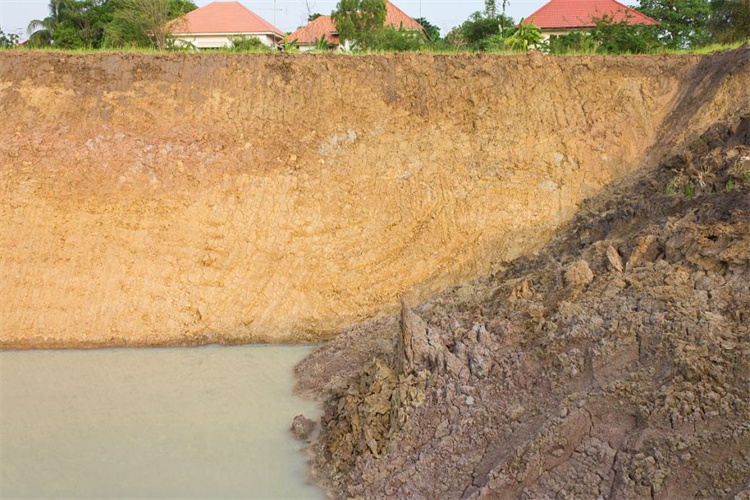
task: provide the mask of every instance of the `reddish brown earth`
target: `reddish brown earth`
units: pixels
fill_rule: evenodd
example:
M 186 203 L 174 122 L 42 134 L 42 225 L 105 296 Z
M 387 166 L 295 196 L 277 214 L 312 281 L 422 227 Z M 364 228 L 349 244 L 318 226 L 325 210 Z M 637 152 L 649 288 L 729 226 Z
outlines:
M 335 498 L 618 499 L 750 498 L 750 100 L 743 96 L 731 113 L 716 116 L 716 122 L 647 169 L 614 184 L 582 206 L 577 216 L 539 251 L 512 261 L 497 273 L 448 289 L 411 309 L 404 303 L 400 315 L 379 318 L 348 330 L 312 354 L 296 368 L 301 393 L 326 400 L 321 435 L 309 448 L 316 477 Z M 683 102 L 667 119 L 666 142 L 695 110 L 700 93 L 683 95 Z M 748 71 L 747 51 L 727 55 L 725 71 Z

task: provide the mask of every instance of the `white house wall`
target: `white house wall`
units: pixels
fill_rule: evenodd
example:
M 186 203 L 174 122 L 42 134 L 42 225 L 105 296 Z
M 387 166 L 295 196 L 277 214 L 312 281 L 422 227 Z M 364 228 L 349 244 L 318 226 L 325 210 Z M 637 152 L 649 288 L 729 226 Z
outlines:
M 200 49 L 229 47 L 232 43 L 232 39 L 240 37 L 257 38 L 265 45 L 269 47 L 275 47 L 276 43 L 274 37 L 264 34 L 210 34 L 204 35 L 193 34 L 189 35 L 175 35 L 175 40 L 177 44 L 191 44 L 196 48 Z

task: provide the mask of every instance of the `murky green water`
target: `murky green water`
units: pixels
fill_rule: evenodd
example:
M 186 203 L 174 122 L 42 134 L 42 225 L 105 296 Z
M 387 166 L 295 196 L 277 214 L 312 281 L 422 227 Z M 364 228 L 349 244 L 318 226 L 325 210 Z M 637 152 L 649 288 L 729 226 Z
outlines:
M 314 404 L 292 397 L 292 366 L 311 350 L 306 347 L 260 346 L 197 348 L 0 352 L 0 498 L 322 498 L 322 494 L 309 482 L 304 456 L 299 451 L 300 445 L 289 436 L 288 429 L 295 414 L 318 415 Z

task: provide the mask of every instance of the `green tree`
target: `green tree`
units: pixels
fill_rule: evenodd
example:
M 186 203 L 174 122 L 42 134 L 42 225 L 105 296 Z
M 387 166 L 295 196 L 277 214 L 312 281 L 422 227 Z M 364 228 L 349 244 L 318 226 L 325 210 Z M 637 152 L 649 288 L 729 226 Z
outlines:
M 530 48 L 538 47 L 542 42 L 541 29 L 533 23 L 533 19 L 527 22 L 522 18 L 517 28 L 514 33 L 505 39 L 505 45 L 516 51 L 527 53 Z
M 17 46 L 19 42 L 19 37 L 17 34 L 9 33 L 4 33 L 0 28 L 0 48 L 11 48 Z
M 51 46 L 58 48 L 76 48 L 85 47 L 98 48 L 101 44 L 104 28 L 111 19 L 112 8 L 110 0 L 50 0 L 49 7 L 49 15 L 44 19 L 31 21 L 28 26 L 28 32 L 30 33 L 29 44 L 36 47 Z
M 567 34 L 558 36 L 552 35 L 549 40 L 549 52 L 553 54 L 590 53 L 596 53 L 597 45 L 590 33 L 586 31 L 574 31 Z
M 513 26 L 513 20 L 501 14 L 493 17 L 488 17 L 486 12 L 484 13 L 477 11 L 470 16 L 465 22 L 455 29 L 456 33 L 449 37 L 449 38 L 476 50 L 485 50 L 488 43 L 494 37 L 500 36 L 502 32 L 501 26 Z
M 310 22 L 311 22 L 318 18 L 322 16 L 322 14 L 318 13 L 314 13 L 309 15 L 308 16 L 307 21 Z
M 418 23 L 424 28 L 425 32 L 430 40 L 440 40 L 440 28 L 437 26 L 430 23 L 425 17 L 423 17 L 413 19 Z
M 332 12 L 331 16 L 336 26 L 339 36 L 340 42 L 343 44 L 349 41 L 361 41 L 367 38 L 370 32 L 382 29 L 385 21 L 386 13 L 386 0 L 339 0 L 336 10 Z
M 608 54 L 645 53 L 651 52 L 662 46 L 658 39 L 657 26 L 638 24 L 632 25 L 625 19 L 615 22 L 612 16 L 604 15 L 601 19 L 593 19 L 596 26 L 590 32 L 592 38 L 596 44 L 598 53 Z
M 497 11 L 497 7 L 496 0 L 485 0 L 485 9 L 484 13 L 487 18 L 496 18 L 498 14 Z
M 116 3 L 111 22 L 105 29 L 105 44 L 112 47 L 127 46 L 154 47 L 162 50 L 170 46 L 172 42 L 172 33 L 179 30 L 183 21 L 177 19 L 198 7 L 190 0 L 111 0 Z
M 714 0 L 711 5 L 712 9 L 710 28 L 715 40 L 720 43 L 732 43 L 750 39 L 750 0 Z
M 39 47 L 53 44 L 56 31 L 73 25 L 77 17 L 80 6 L 78 0 L 50 0 L 48 7 L 49 15 L 45 18 L 32 20 L 28 25 L 27 30 L 30 35 L 29 40 L 29 45 Z
M 658 39 L 667 47 L 675 49 L 682 48 L 695 48 L 709 43 L 711 35 L 709 28 L 711 12 L 711 5 L 709 0 L 640 0 L 640 6 L 637 10 L 658 21 L 660 25 L 656 30 Z

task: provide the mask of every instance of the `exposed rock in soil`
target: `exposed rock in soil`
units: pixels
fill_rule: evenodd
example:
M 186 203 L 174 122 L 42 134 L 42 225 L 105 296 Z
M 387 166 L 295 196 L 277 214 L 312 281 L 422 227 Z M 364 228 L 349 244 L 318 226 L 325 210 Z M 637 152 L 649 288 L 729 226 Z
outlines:
M 713 126 L 678 155 L 666 159 L 657 168 L 615 186 L 583 207 L 576 219 L 537 254 L 515 260 L 503 272 L 448 290 L 413 310 L 403 303 L 400 317 L 385 317 L 349 330 L 307 358 L 297 367 L 303 393 L 326 397 L 321 437 L 314 445 L 316 474 L 335 496 L 373 498 L 600 498 L 604 499 L 667 498 L 748 498 L 750 487 L 750 117 Z
M 293 435 L 296 439 L 303 440 L 309 439 L 317 426 L 316 422 L 302 415 L 298 415 L 293 418 L 291 429 Z

